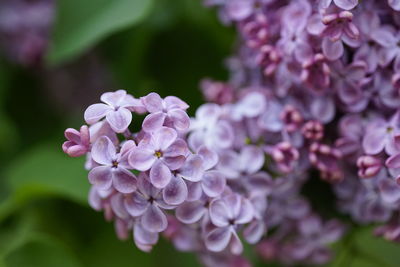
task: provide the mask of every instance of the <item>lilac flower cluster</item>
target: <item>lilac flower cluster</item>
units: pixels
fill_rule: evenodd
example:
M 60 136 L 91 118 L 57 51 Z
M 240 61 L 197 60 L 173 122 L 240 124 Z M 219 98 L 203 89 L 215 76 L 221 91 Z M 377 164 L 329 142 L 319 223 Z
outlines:
M 319 178 L 328 183 L 336 197 L 337 209 L 359 224 L 381 223 L 374 233 L 389 240 L 400 241 L 400 55 L 399 51 L 400 1 L 319 0 L 206 0 L 207 5 L 217 6 L 222 21 L 236 26 L 238 33 L 237 54 L 227 61 L 232 76 L 228 82 L 205 80 L 200 85 L 208 102 L 197 109 L 194 118 L 189 118 L 186 112 L 189 106 L 180 99 L 170 96 L 163 99 L 156 92 L 137 99 L 122 90 L 101 95 L 102 103 L 89 106 L 85 113 L 86 124 L 79 130 L 67 129 L 65 135 L 68 141 L 63 144 L 63 150 L 71 156 L 87 155 L 86 167 L 89 171 L 89 182 L 93 185 L 88 199 L 94 209 L 103 211 L 107 220 L 114 220 L 118 237 L 127 238 L 132 231 L 137 247 L 147 252 L 156 244 L 161 233 L 173 243 L 178 250 L 196 252 L 206 266 L 249 266 L 249 262 L 242 256 L 244 241 L 255 246 L 257 252 L 263 259 L 283 262 L 287 264 L 324 264 L 334 256 L 328 245 L 343 237 L 345 226 L 338 219 L 320 215 L 303 192 L 304 185 Z M 145 116 L 139 131 L 130 132 L 136 121 L 132 114 Z

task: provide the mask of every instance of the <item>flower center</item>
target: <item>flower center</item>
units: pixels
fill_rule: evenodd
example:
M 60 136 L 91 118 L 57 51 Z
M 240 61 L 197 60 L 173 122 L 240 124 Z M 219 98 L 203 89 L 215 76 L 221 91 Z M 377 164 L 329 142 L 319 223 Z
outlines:
M 154 154 L 157 158 L 161 158 L 163 155 L 164 154 L 160 151 L 156 151 Z
M 112 160 L 112 168 L 117 168 L 118 167 L 118 163 L 115 159 L 113 162 Z
M 394 127 L 389 126 L 389 128 L 388 126 L 386 130 L 387 132 L 388 133 L 392 133 L 394 129 L 392 128 Z

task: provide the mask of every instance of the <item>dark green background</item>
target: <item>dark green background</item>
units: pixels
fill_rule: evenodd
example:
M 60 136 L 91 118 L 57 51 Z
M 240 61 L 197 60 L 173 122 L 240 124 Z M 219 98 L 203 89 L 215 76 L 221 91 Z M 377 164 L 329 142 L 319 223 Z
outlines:
M 78 128 L 83 122 L 83 112 L 89 104 L 97 102 L 101 93 L 122 88 L 137 97 L 154 90 L 163 96 L 176 94 L 191 105 L 189 112 L 193 114 L 197 106 L 203 102 L 199 87 L 199 81 L 206 76 L 226 81 L 228 74 L 223 62 L 233 51 L 235 40 L 234 28 L 221 25 L 214 10 L 204 8 L 199 0 L 58 0 L 56 19 L 49 51 L 42 67 L 28 68 L 12 64 L 0 56 L 0 266 L 14 267 L 141 266 L 198 266 L 196 257 L 189 253 L 179 253 L 163 239 L 150 254 L 139 252 L 131 240 L 123 242 L 117 240 L 112 224 L 105 222 L 102 215 L 89 208 L 87 202 L 88 185 L 86 172 L 83 168 L 84 159 L 71 159 L 62 153 L 63 132 L 66 127 Z M 369 230 L 359 227 L 335 247 L 339 256 L 333 266 L 400 266 L 399 247 L 370 237 Z

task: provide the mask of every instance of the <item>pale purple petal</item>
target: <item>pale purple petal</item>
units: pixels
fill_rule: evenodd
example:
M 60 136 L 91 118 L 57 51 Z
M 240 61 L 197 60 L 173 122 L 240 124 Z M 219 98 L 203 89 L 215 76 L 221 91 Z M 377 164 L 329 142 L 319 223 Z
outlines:
M 185 110 L 190 107 L 189 106 L 189 105 L 177 97 L 173 96 L 166 96 L 164 100 L 168 109 L 177 108 L 184 110 Z
M 154 164 L 150 170 L 150 175 L 149 175 L 151 183 L 155 186 L 155 187 L 160 189 L 165 187 L 170 182 L 172 175 L 170 170 L 162 161 L 158 160 L 154 163 Z
M 126 194 L 134 192 L 136 190 L 136 186 L 137 182 L 136 177 L 129 171 L 123 168 L 117 168 L 114 170 L 115 169 L 112 170 L 113 174 L 113 185 L 116 190 L 122 193 Z
M 384 47 L 387 47 L 392 46 L 396 44 L 396 39 L 392 32 L 389 30 L 385 28 L 382 27 L 376 30 L 371 33 L 371 38 L 380 45 Z
M 183 178 L 192 182 L 197 182 L 201 180 L 204 172 L 203 171 L 203 159 L 201 156 L 197 155 L 190 155 L 186 160 L 186 161 L 182 167 L 180 168 L 179 173 Z
M 232 233 L 229 227 L 225 227 L 221 228 L 217 228 L 212 231 L 206 236 L 205 243 L 207 248 L 211 251 L 215 252 L 219 252 L 223 250 L 227 247 L 229 242 L 231 238 L 231 233 Z
M 121 105 L 120 104 L 127 95 L 126 91 L 124 90 L 118 90 L 114 92 L 107 92 L 102 94 L 100 98 L 102 102 L 103 102 L 113 107 L 117 107 Z
M 187 202 L 188 201 L 195 201 L 200 199 L 203 193 L 202 184 L 199 182 L 195 183 L 191 182 L 187 182 L 188 192 Z
M 253 219 L 254 211 L 253 205 L 251 203 L 248 199 L 242 199 L 240 210 L 240 211 L 236 218 L 235 223 L 238 224 L 244 224 L 248 223 Z
M 243 231 L 243 235 L 246 241 L 251 244 L 256 244 L 262 237 L 265 231 L 265 225 L 263 221 L 259 220 L 253 220 Z
M 203 201 L 196 201 L 192 202 L 187 202 L 176 208 L 176 217 L 182 222 L 186 224 L 190 224 L 194 223 L 198 221 L 203 217 L 207 210 L 205 206 Z
M 188 148 L 186 142 L 182 139 L 178 139 L 170 145 L 163 153 L 164 157 L 169 157 L 186 156 L 186 155 L 188 152 Z
M 322 44 L 322 50 L 324 54 L 326 57 L 327 58 L 332 61 L 338 59 L 342 56 L 344 52 L 344 48 L 341 40 L 340 40 L 333 42 L 328 38 L 324 38 Z
M 141 216 L 146 210 L 149 206 L 150 205 L 147 199 L 146 199 L 140 194 L 136 192 L 135 192 L 125 198 L 125 207 L 127 211 L 130 215 L 134 217 Z
M 99 166 L 94 168 L 89 172 L 88 177 L 90 183 L 100 190 L 107 190 L 111 187 L 112 183 L 112 176 L 111 167 L 107 166 Z
M 226 204 L 230 218 L 232 219 L 237 217 L 241 211 L 242 204 L 242 200 L 240 196 L 240 195 L 233 193 L 228 195 L 223 198 Z
M 203 166 L 205 170 L 211 169 L 213 167 L 218 163 L 219 158 L 217 153 L 210 149 L 205 146 L 201 146 L 198 150 L 197 152 L 203 159 Z
M 230 209 L 229 211 L 229 206 L 227 206 L 223 200 L 219 199 L 211 202 L 209 209 L 209 212 L 211 221 L 215 226 L 220 227 L 224 227 L 229 225 L 229 215 Z
M 174 157 L 167 157 L 163 158 L 163 162 L 167 165 L 170 170 L 176 170 L 183 166 L 183 165 L 185 162 L 186 158 L 183 156 L 178 156 Z
M 132 114 L 128 109 L 124 108 L 120 108 L 117 110 L 108 112 L 106 116 L 106 119 L 110 126 L 115 132 L 120 133 L 124 132 L 128 127 L 130 124 L 132 120 Z
M 141 98 L 142 102 L 149 113 L 153 113 L 155 112 L 162 111 L 163 107 L 163 101 L 161 97 L 156 93 L 151 93 L 146 96 Z
M 374 129 L 376 130 L 366 132 L 366 135 L 365 135 L 362 143 L 364 150 L 367 154 L 376 154 L 382 151 L 384 148 L 386 141 L 386 136 L 385 129 Z
M 135 223 L 134 228 L 134 238 L 135 242 L 137 242 L 141 244 L 149 245 L 153 245 L 157 243 L 158 241 L 158 233 L 154 232 L 148 231 L 143 227 L 141 223 L 137 222 L 139 223 Z
M 216 197 L 221 195 L 224 190 L 226 185 L 226 181 L 224 177 L 221 172 L 217 171 L 208 171 L 204 174 L 202 182 L 202 187 L 205 194 L 210 197 Z
M 386 166 L 389 168 L 400 168 L 400 154 L 395 154 L 397 155 L 394 155 L 390 157 L 386 160 Z
M 112 111 L 112 108 L 109 106 L 105 104 L 100 103 L 98 104 L 94 104 L 90 106 L 85 110 L 84 117 L 85 121 L 89 124 L 93 124 L 97 122 L 105 116 L 108 112 Z
M 243 245 L 240 239 L 237 234 L 234 230 L 231 230 L 232 234 L 232 238 L 231 238 L 229 246 L 230 248 L 231 253 L 237 255 L 241 254 L 243 251 Z
M 167 204 L 172 205 L 179 205 L 185 201 L 187 197 L 188 193 L 188 190 L 186 185 L 182 178 L 178 177 L 172 177 L 171 181 L 169 183 L 163 190 L 163 199 Z
M 395 10 L 398 11 L 400 11 L 400 0 L 388 0 L 389 5 Z
M 173 143 L 174 143 L 177 138 L 177 133 L 174 129 L 166 127 L 161 127 L 153 133 L 152 140 L 153 145 L 156 150 L 160 150 L 163 151 L 167 149 Z
M 143 146 L 137 146 L 139 147 L 133 149 L 129 156 L 128 161 L 129 159 L 129 164 L 134 168 L 140 171 L 145 171 L 149 170 L 157 159 L 155 155 L 154 154 L 155 152 L 147 147 Z
M 150 205 L 146 210 L 146 212 L 142 215 L 141 219 L 141 223 L 144 229 L 150 232 L 160 232 L 164 231 L 167 227 L 168 224 L 167 219 L 165 215 L 160 208 L 155 205 Z
M 180 109 L 173 109 L 167 112 L 170 120 L 172 121 L 174 128 L 178 130 L 179 131 L 184 131 L 188 129 L 189 129 L 190 123 L 190 119 L 186 112 Z
M 261 148 L 254 146 L 252 146 L 248 145 L 250 146 L 246 146 L 241 150 L 240 157 L 240 164 L 242 165 L 241 169 L 246 171 L 248 173 L 254 173 L 256 172 L 263 166 L 264 162 L 264 154 Z
M 334 0 L 334 3 L 340 8 L 347 10 L 353 9 L 358 4 L 358 0 Z
M 90 188 L 88 200 L 90 207 L 92 207 L 94 210 L 99 211 L 102 209 L 102 200 L 100 196 L 97 191 L 97 188 L 93 186 Z
M 152 113 L 146 116 L 143 122 L 142 127 L 144 131 L 148 132 L 152 132 L 156 130 L 157 130 L 163 126 L 165 120 L 166 114 L 161 112 L 155 112 L 157 113 Z
M 382 179 L 379 184 L 379 187 L 382 199 L 387 203 L 391 204 L 397 202 L 400 198 L 400 185 L 396 183 L 396 181 L 392 179 L 388 178 L 384 179 Z

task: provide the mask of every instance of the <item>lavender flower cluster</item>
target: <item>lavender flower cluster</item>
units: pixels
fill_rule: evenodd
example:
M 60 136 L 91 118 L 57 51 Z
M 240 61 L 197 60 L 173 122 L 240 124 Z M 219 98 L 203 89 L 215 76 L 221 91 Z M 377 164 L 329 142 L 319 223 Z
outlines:
M 250 266 L 243 256 L 243 240 L 252 245 L 262 258 L 287 263 L 324 264 L 334 256 L 329 245 L 343 237 L 345 226 L 339 220 L 320 216 L 302 191 L 305 183 L 318 177 L 330 185 L 336 197 L 338 211 L 348 215 L 358 224 L 381 223 L 374 233 L 392 241 L 400 241 L 400 17 L 400 1 L 319 0 L 206 0 L 207 5 L 217 6 L 222 22 L 236 26 L 238 33 L 237 54 L 227 61 L 232 75 L 228 83 L 207 79 L 200 83 L 207 102 L 198 108 L 194 118 L 189 118 L 186 112 L 188 105 L 178 98 L 170 96 L 163 99 L 155 92 L 137 99 L 122 90 L 101 95 L 102 103 L 90 106 L 85 113 L 86 125 L 77 130 L 67 128 L 63 150 L 71 156 L 87 155 L 86 167 L 89 171 L 89 181 L 93 185 L 88 199 L 94 209 L 104 211 L 106 218 L 114 221 L 118 237 L 127 238 L 132 231 L 137 246 L 147 252 L 156 244 L 161 233 L 173 243 L 178 250 L 196 252 L 206 266 Z M 138 132 L 130 132 L 133 113 L 145 117 Z

